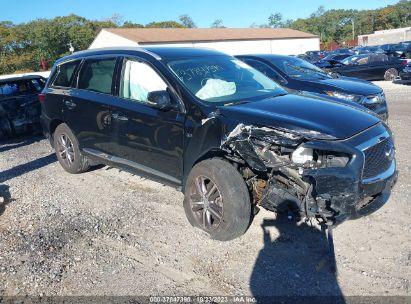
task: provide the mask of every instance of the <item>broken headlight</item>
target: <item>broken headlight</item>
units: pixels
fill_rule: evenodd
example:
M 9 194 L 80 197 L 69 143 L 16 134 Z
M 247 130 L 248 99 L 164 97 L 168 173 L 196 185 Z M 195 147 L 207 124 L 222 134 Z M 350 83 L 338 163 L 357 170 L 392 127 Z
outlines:
M 363 98 L 363 96 L 356 95 L 352 94 L 348 94 L 340 92 L 334 91 L 329 91 L 325 93 L 328 95 L 328 96 L 343 100 L 348 101 L 357 102 L 361 102 Z
M 303 165 L 307 163 L 312 162 L 314 158 L 314 154 L 313 149 L 309 148 L 302 147 L 298 147 L 291 155 L 291 159 L 293 162 L 294 163 L 299 165 Z
M 315 150 L 301 146 L 300 145 L 291 155 L 291 159 L 293 163 L 299 166 L 319 168 L 332 167 L 336 168 L 341 167 L 345 167 L 348 163 L 350 159 L 349 155 L 344 153 L 327 151 Z

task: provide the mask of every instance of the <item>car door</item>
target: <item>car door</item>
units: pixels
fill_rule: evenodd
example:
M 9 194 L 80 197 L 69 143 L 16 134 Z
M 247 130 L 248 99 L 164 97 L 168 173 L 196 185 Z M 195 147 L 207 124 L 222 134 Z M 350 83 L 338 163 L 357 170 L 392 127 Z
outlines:
M 350 59 L 347 63 L 346 61 L 343 66 L 332 69 L 332 72 L 335 72 L 348 77 L 355 77 L 363 79 L 367 79 L 367 72 L 369 59 L 369 55 L 356 55 L 358 56 L 354 56 L 347 58 Z
M 371 54 L 370 57 L 369 64 L 369 68 L 367 72 L 367 79 L 370 80 L 374 80 L 383 79 L 385 71 L 389 68 L 387 66 L 388 60 L 388 56 L 384 54 Z
M 65 106 L 62 101 L 67 99 L 67 96 L 71 96 L 71 95 L 75 89 L 73 87 L 74 80 L 78 67 L 80 66 L 81 60 L 72 60 L 70 61 L 66 61 L 57 65 L 53 71 L 49 81 L 49 84 L 44 91 L 47 102 L 41 103 L 44 111 L 43 112 L 48 116 L 50 120 L 63 120 L 63 114 L 65 110 Z
M 185 116 L 179 106 L 178 97 L 172 94 L 169 86 L 165 80 L 151 64 L 138 58 L 125 58 L 122 63 L 117 101 L 112 106 L 111 120 L 113 137 L 116 142 L 116 151 L 117 161 L 124 164 L 171 181 L 175 183 L 180 183 L 182 174 L 184 127 Z M 155 91 L 168 91 L 175 106 L 175 109 L 161 110 L 151 105 L 147 100 L 148 93 Z
M 369 73 L 369 69 L 370 55 L 360 55 L 358 59 L 355 61 L 353 65 L 347 67 L 347 71 L 345 75 L 351 77 L 355 77 L 363 79 L 369 79 L 370 74 Z
M 117 63 L 117 57 L 109 56 L 86 59 L 82 62 L 77 79 L 77 88 L 72 90 L 71 93 L 63 97 L 64 120 L 73 131 L 77 138 L 81 149 L 93 154 L 102 152 L 111 154 L 114 150 L 114 144 L 110 136 L 110 105 L 113 101 L 114 81 L 115 68 Z

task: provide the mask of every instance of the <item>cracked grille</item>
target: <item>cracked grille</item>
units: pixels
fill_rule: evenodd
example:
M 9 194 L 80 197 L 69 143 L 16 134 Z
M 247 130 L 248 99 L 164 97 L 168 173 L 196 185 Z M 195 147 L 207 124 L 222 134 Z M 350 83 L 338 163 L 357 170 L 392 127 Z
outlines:
M 364 151 L 365 159 L 364 169 L 363 174 L 363 179 L 374 177 L 388 170 L 392 162 L 389 156 L 393 147 L 392 141 L 389 138 L 369 148 Z

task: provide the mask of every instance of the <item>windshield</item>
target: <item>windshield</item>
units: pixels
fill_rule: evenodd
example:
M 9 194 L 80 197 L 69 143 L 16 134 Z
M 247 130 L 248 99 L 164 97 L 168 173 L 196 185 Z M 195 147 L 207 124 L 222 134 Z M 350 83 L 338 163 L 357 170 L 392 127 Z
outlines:
M 287 93 L 273 81 L 261 73 L 241 61 L 228 56 L 207 56 L 205 57 L 181 59 L 169 62 L 168 66 L 172 71 L 184 84 L 188 90 L 198 98 L 204 101 L 215 103 L 224 104 L 235 102 L 241 102 L 254 100 Z
M 333 78 L 319 68 L 312 64 L 304 60 L 294 57 L 285 57 L 278 59 L 271 59 L 270 61 L 285 74 L 292 78 L 302 80 L 317 80 L 329 79 Z

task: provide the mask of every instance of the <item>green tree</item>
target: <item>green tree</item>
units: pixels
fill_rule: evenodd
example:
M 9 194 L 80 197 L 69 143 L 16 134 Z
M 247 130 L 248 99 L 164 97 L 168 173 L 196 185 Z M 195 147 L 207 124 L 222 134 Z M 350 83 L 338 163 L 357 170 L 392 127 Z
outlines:
M 145 27 L 148 28 L 184 28 L 184 27 L 181 23 L 174 21 L 163 21 L 161 22 L 152 22 L 146 25 Z
M 142 25 L 144 24 L 134 23 L 130 21 L 126 21 L 126 23 L 125 21 L 121 27 L 126 28 L 143 28 L 146 26 Z
M 193 20 L 189 15 L 186 14 L 184 15 L 179 16 L 179 20 L 182 25 L 187 28 L 195 28 L 197 27 Z
M 216 19 L 211 25 L 210 27 L 213 28 L 225 28 L 224 23 L 223 25 L 223 20 L 221 19 Z
M 276 13 L 271 14 L 268 19 L 268 24 L 270 27 L 277 28 L 283 27 L 283 18 L 281 13 L 276 12 Z

